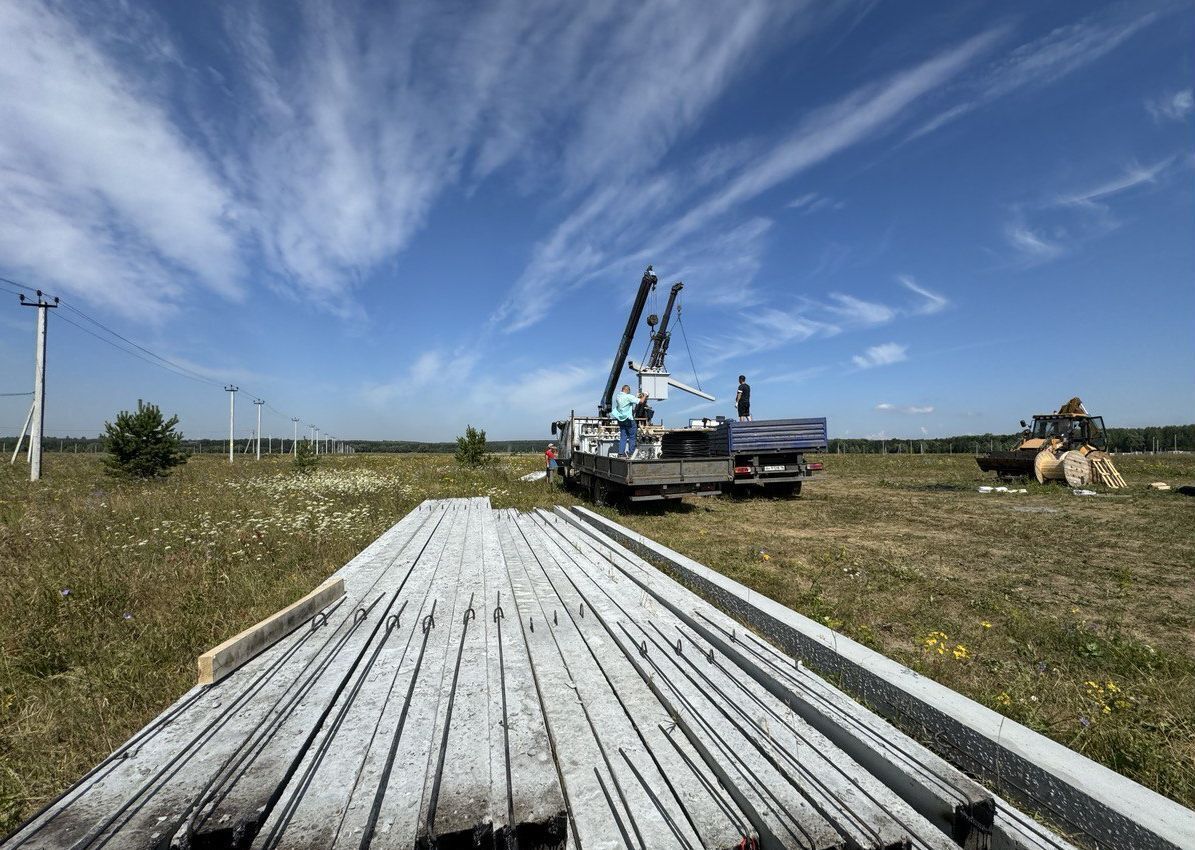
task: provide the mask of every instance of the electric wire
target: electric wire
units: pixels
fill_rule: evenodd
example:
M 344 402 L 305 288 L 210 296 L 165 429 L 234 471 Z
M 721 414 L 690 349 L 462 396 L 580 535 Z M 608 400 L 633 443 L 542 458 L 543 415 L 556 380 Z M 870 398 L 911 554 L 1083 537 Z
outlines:
M 70 311 L 80 318 L 114 339 L 109 338 L 59 313 L 59 319 L 110 346 L 149 365 L 155 366 L 180 377 L 215 387 L 223 387 L 225 383 L 209 377 L 190 367 L 181 364 L 161 355 L 123 335 L 76 307 L 67 300 L 59 298 L 58 305 Z M 34 293 L 44 291 L 4 276 L 0 276 L 0 288 L 14 294 L 23 294 L 16 290 Z M 291 414 L 280 410 L 262 399 L 261 395 L 250 392 L 248 388 L 241 388 L 255 399 L 262 400 L 265 407 L 276 415 L 287 420 L 294 418 Z M 13 397 L 33 394 L 29 393 L 0 393 L 0 397 Z

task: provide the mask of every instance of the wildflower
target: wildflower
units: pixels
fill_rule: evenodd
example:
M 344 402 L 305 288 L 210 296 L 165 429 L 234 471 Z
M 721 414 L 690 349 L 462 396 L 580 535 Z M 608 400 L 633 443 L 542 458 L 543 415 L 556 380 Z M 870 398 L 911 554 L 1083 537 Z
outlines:
M 965 646 L 961 644 L 957 644 L 952 652 L 953 655 L 956 660 L 966 660 L 969 656 L 969 652 Z
M 124 612 L 122 616 L 125 621 L 129 621 L 129 620 L 133 619 L 133 615 L 129 612 Z
M 1085 716 L 1081 715 L 1079 718 L 1080 725 L 1084 728 L 1088 728 L 1091 722 L 1089 718 Z
M 67 587 L 69 588 L 64 588 L 60 590 L 60 595 L 63 597 L 69 597 L 72 592 L 71 588 Z
M 1010 705 L 1012 701 L 1010 695 L 1006 692 L 1002 692 L 996 696 L 996 702 L 1002 706 L 1006 706 Z
M 986 630 L 992 628 L 992 623 L 985 620 L 980 623 L 981 627 Z

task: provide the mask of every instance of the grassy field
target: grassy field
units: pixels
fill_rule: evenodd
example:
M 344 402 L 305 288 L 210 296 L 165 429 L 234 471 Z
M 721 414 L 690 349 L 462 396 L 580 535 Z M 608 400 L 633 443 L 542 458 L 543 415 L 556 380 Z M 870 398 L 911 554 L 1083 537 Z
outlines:
M 968 457 L 833 456 L 826 459 L 829 474 L 796 500 L 699 499 L 678 509 L 612 516 L 1189 805 L 1195 804 L 1195 598 L 1195 498 L 1144 490 L 1145 481 L 1195 481 L 1195 459 L 1126 458 L 1117 462 L 1133 487 L 1127 498 L 1078 498 L 1063 488 L 1030 487 L 1024 496 L 979 495 L 979 474 Z M 43 483 L 30 485 L 23 467 L 0 466 L 0 816 L 0 835 L 91 766 L 194 683 L 196 655 L 310 590 L 424 498 L 488 494 L 496 506 L 526 508 L 574 501 L 568 494 L 517 478 L 541 463 L 532 455 L 503 458 L 489 470 L 463 471 L 446 455 L 351 456 L 326 459 L 311 478 L 295 477 L 283 457 L 229 465 L 217 457 L 197 457 L 166 481 L 138 484 L 108 479 L 94 457 L 48 454 Z

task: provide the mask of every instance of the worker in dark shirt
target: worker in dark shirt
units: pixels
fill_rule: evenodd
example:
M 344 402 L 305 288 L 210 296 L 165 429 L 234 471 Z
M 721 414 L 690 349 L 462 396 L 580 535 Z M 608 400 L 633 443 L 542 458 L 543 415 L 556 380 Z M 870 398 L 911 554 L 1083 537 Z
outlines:
M 750 395 L 751 389 L 743 374 L 738 377 L 739 383 L 736 395 L 736 402 L 738 417 L 739 421 L 752 421 L 750 410 Z
M 654 409 L 648 405 L 648 398 L 646 393 L 640 393 L 638 401 L 634 408 L 633 413 L 634 418 L 638 421 L 643 421 L 649 425 L 654 415 Z

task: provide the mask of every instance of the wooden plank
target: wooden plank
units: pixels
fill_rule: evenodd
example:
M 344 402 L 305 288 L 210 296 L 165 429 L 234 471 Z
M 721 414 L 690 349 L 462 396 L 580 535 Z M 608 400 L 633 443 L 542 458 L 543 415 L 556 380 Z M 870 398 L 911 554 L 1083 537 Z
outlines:
M 332 578 L 296 602 L 227 640 L 198 658 L 198 683 L 203 686 L 215 683 L 295 629 L 299 624 L 315 615 L 318 611 L 343 596 L 345 591 L 343 578 Z

